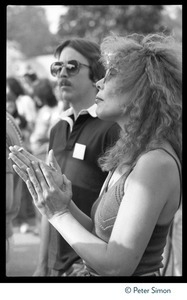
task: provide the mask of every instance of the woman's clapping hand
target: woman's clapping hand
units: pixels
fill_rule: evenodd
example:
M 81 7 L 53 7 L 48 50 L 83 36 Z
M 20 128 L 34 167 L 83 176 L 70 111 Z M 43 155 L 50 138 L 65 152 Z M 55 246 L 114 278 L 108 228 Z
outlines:
M 20 146 L 15 145 L 15 146 L 9 148 L 11 152 L 9 156 L 13 161 L 16 164 L 13 167 L 17 174 L 26 182 L 28 178 L 28 175 L 26 170 L 27 168 L 31 168 L 32 170 L 32 162 L 36 162 L 37 163 L 42 162 L 42 161 L 33 155 L 31 154 L 23 148 L 18 147 Z M 61 169 L 56 160 L 52 149 L 49 151 L 48 160 L 48 166 L 47 164 L 43 162 L 50 173 L 51 175 L 58 187 L 61 187 L 63 180 L 62 176 Z
M 61 189 L 59 188 L 52 177 L 48 167 L 45 163 L 41 162 L 32 162 L 32 168 L 27 168 L 28 179 L 26 181 L 27 186 L 32 197 L 35 205 L 41 213 L 41 214 L 45 216 L 50 220 L 54 216 L 61 215 L 68 211 L 69 211 L 69 206 L 72 196 L 72 189 L 71 182 L 67 179 L 65 175 L 62 175 L 62 182 Z

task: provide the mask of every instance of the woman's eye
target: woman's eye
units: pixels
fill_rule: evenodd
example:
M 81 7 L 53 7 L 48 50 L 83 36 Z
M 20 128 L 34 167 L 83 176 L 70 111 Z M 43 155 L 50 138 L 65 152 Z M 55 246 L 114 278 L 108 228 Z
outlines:
M 107 70 L 104 81 L 105 82 L 109 80 L 114 76 L 116 76 L 117 72 L 117 69 L 113 68 L 111 68 Z
M 115 68 L 111 68 L 109 72 L 109 76 L 115 76 L 117 74 L 117 70 Z

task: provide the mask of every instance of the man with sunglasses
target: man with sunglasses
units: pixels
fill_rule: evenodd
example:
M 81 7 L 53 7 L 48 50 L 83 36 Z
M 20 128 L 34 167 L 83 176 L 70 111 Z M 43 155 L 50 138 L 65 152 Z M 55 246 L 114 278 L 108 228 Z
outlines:
M 93 202 L 97 199 L 101 187 L 108 173 L 102 172 L 97 163 L 98 157 L 104 152 L 106 148 L 114 143 L 118 137 L 119 130 L 118 125 L 98 119 L 95 110 L 96 109 L 95 98 L 97 91 L 95 83 L 103 77 L 104 77 L 105 71 L 99 60 L 100 56 L 100 50 L 97 44 L 88 40 L 80 38 L 73 38 L 65 41 L 57 47 L 55 54 L 58 60 L 51 65 L 51 74 L 56 77 L 63 99 L 69 103 L 70 109 L 64 112 L 59 122 L 52 128 L 50 136 L 49 149 L 53 149 L 57 161 L 61 168 L 63 173 L 71 180 L 73 192 L 73 200 L 80 209 L 85 213 L 89 215 Z M 40 255 L 38 266 L 34 274 L 36 276 L 81 276 L 81 272 L 84 268 L 81 260 L 78 256 L 52 225 L 42 216 Z

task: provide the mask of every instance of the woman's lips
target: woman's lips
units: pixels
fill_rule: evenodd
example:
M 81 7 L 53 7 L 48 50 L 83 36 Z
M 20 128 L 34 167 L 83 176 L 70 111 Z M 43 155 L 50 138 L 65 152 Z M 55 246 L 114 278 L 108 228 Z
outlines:
M 104 101 L 104 100 L 98 97 L 96 97 L 95 102 L 97 104 L 102 101 Z

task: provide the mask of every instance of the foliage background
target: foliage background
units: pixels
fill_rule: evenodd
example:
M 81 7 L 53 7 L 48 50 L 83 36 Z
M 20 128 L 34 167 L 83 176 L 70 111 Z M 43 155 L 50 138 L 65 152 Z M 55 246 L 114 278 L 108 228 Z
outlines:
M 182 5 L 169 5 L 175 8 L 175 16 L 169 15 L 167 8 L 170 6 L 160 5 L 68 5 L 62 6 L 65 8 L 59 19 L 57 33 L 51 33 L 44 6 L 20 5 L 9 5 L 7 8 L 7 65 L 8 73 L 14 72 L 13 68 L 15 64 L 21 61 L 31 60 L 31 58 L 42 56 L 50 56 L 50 60 L 56 46 L 64 39 L 74 36 L 85 37 L 100 43 L 103 38 L 111 32 L 117 33 L 121 35 L 125 35 L 133 32 L 144 33 L 144 34 L 158 31 L 162 31 L 166 33 L 172 33 L 178 41 L 182 41 Z

